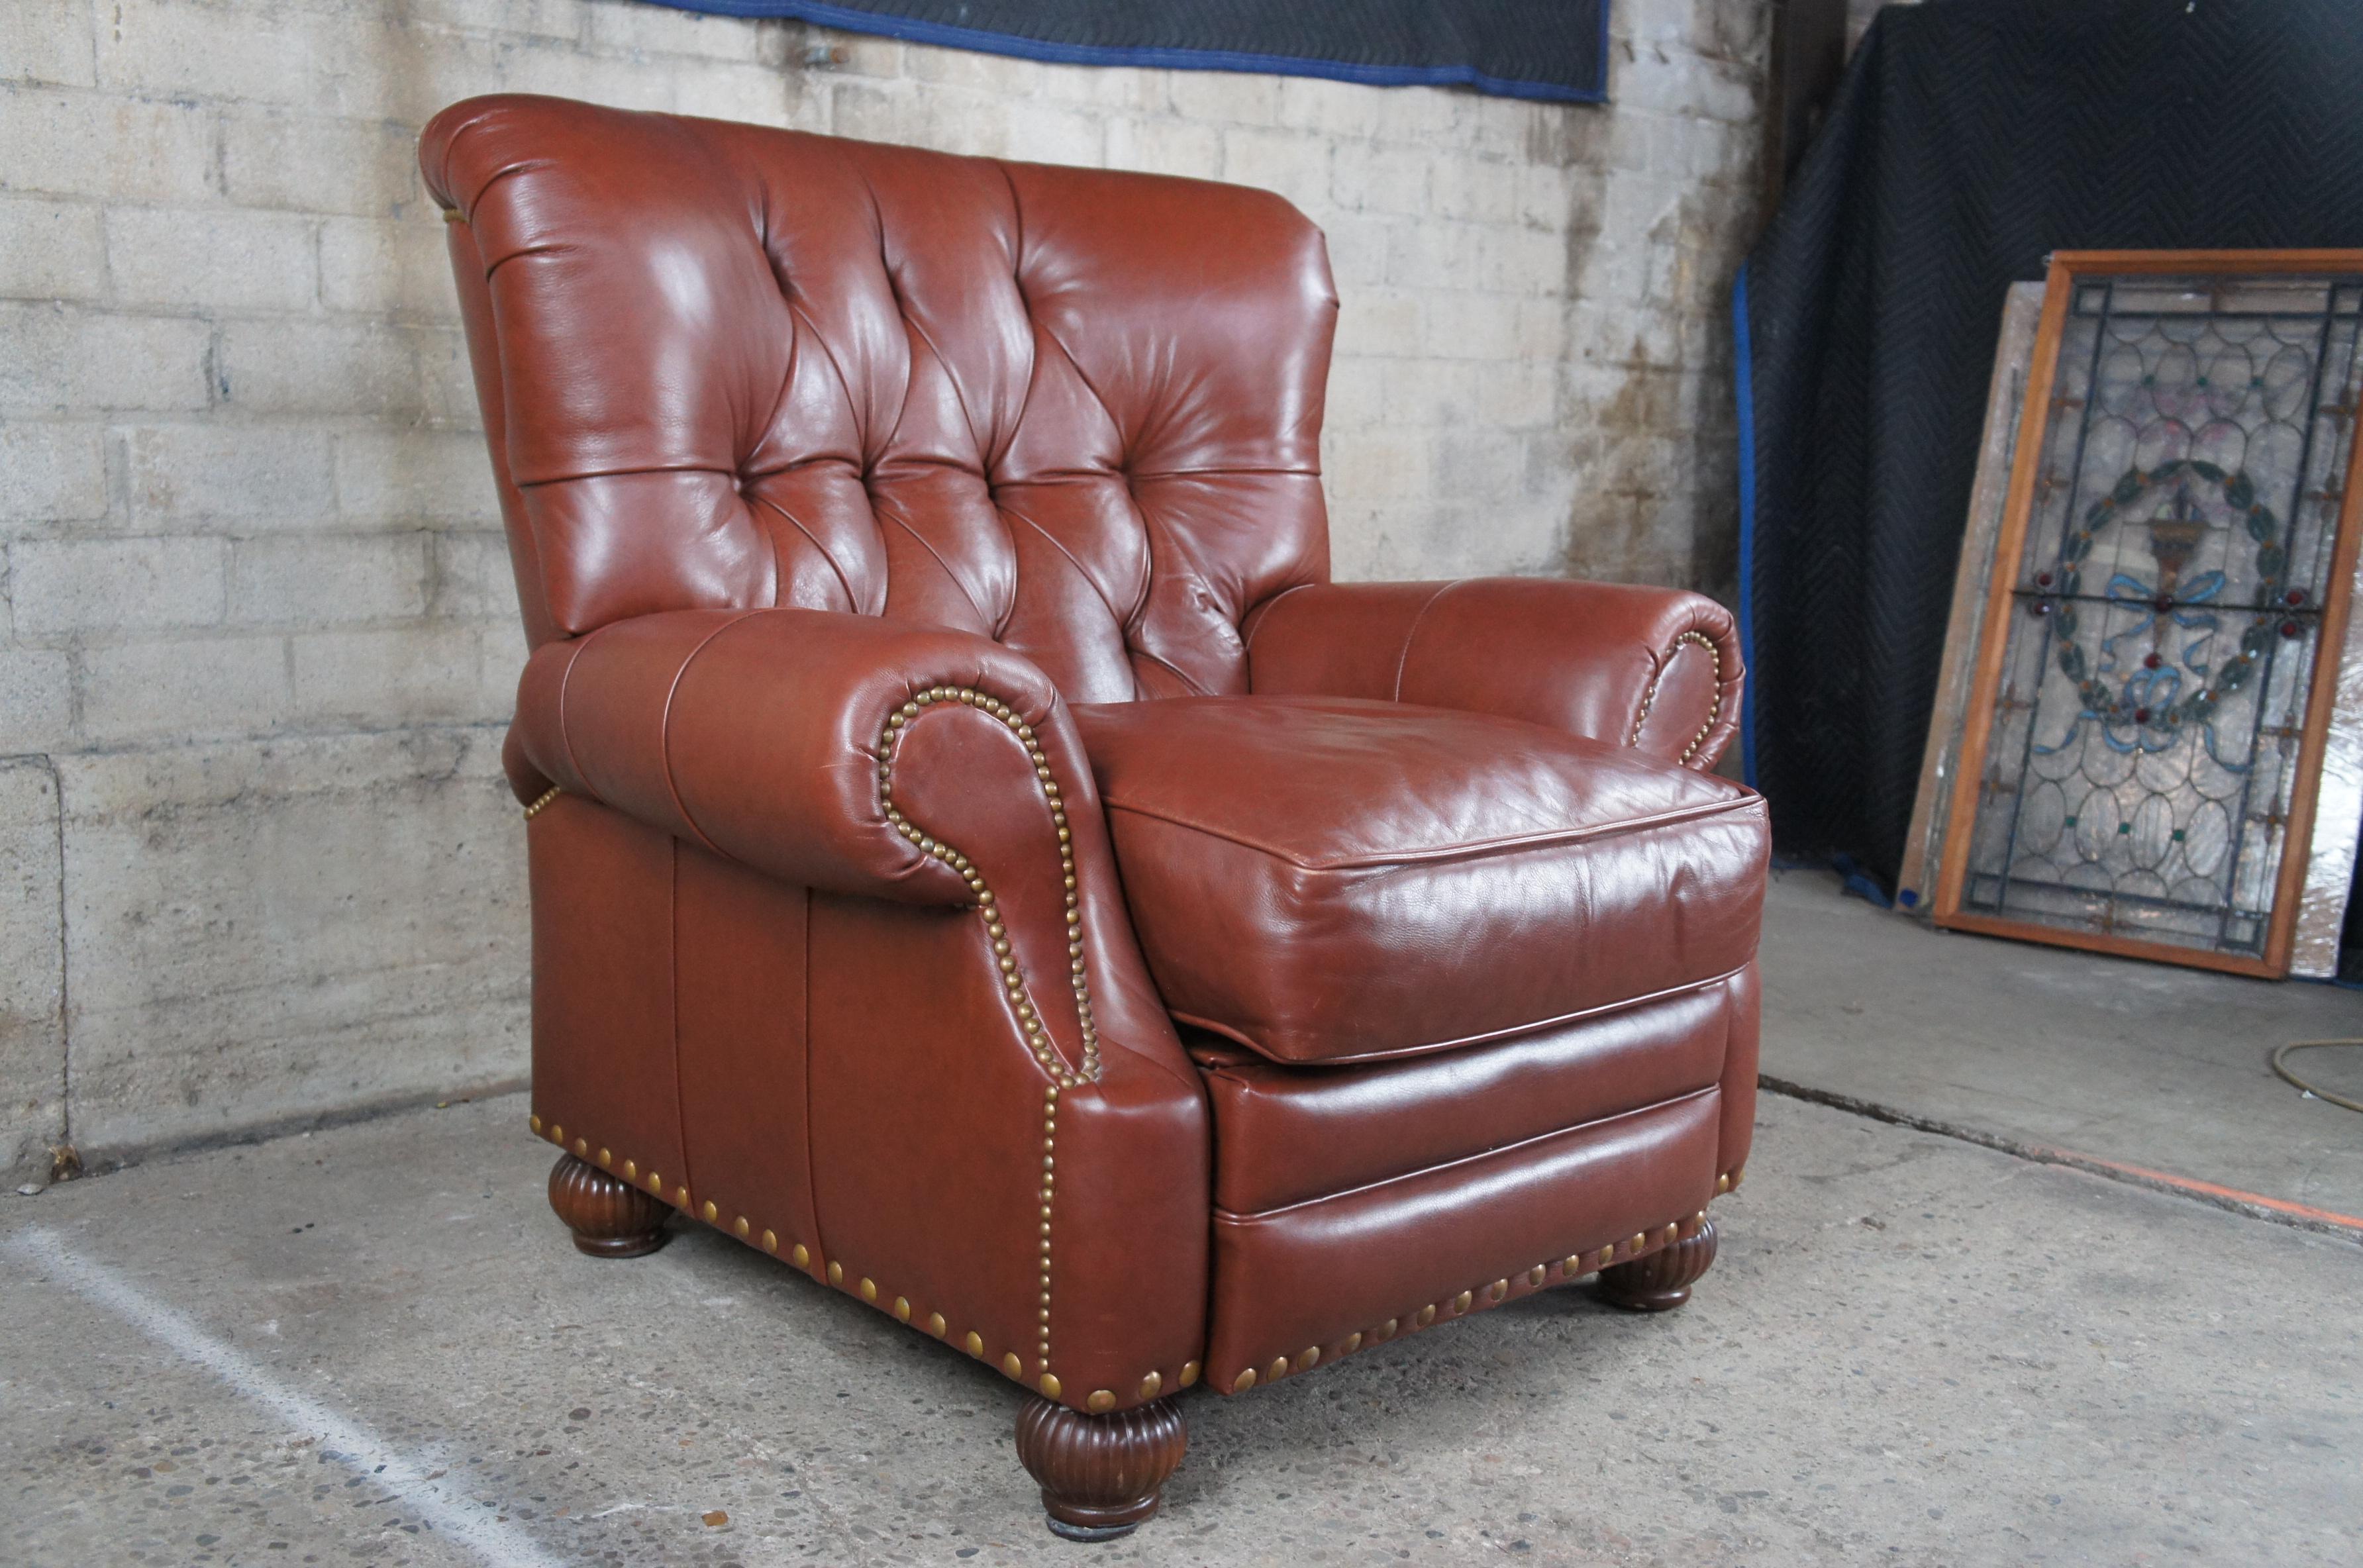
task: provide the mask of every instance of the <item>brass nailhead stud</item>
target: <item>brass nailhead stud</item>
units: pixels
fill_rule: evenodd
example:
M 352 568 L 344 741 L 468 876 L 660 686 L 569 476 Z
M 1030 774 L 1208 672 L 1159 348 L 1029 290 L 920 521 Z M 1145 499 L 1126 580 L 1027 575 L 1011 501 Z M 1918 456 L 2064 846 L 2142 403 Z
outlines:
M 860 1282 L 859 1288 L 860 1296 L 865 1301 L 873 1302 L 877 1299 L 878 1292 L 874 1280 L 865 1275 Z
M 908 1322 L 911 1313 L 911 1307 L 906 1297 L 897 1296 L 893 1307 L 893 1311 L 898 1320 Z
M 1664 1240 L 1670 1244 L 1680 1238 L 1681 1231 L 1680 1223 L 1670 1223 L 1666 1228 L 1664 1234 Z
M 1087 1409 L 1093 1413 L 1104 1413 L 1113 1408 L 1116 1398 L 1111 1390 L 1100 1389 L 1093 1392 L 1086 1400 Z
M 1630 1251 L 1637 1253 L 1647 1246 L 1647 1238 L 1646 1234 L 1636 1233 L 1631 1238 L 1628 1247 Z
M 602 1147 L 597 1157 L 597 1163 L 603 1166 L 610 1165 L 612 1158 L 611 1151 L 607 1148 Z
M 707 1222 L 714 1222 L 718 1217 L 718 1209 L 715 1202 L 709 1200 L 704 1203 L 702 1209 L 703 1216 Z
M 843 1269 L 840 1262 L 831 1261 L 827 1266 L 826 1275 L 830 1284 L 842 1284 Z
M 1321 1349 L 1317 1345 L 1305 1349 L 1297 1359 L 1297 1370 L 1302 1371 L 1311 1370 L 1317 1365 L 1321 1358 Z
M 1340 1353 L 1352 1353 L 1359 1348 L 1364 1335 L 1360 1331 L 1356 1331 L 1348 1336 L 1341 1347 Z
M 638 1179 L 638 1168 L 635 1161 L 627 1159 L 624 1163 L 623 1173 L 627 1179 Z
M 1702 1209 L 1692 1216 L 1692 1222 L 1693 1228 L 1702 1227 L 1707 1222 L 1708 1216 L 1705 1210 Z
M 1290 1370 L 1290 1363 L 1288 1357 L 1281 1356 L 1275 1358 L 1264 1375 L 1266 1381 L 1275 1382 L 1286 1376 Z
M 1470 1291 L 1464 1291 L 1453 1299 L 1453 1307 L 1456 1314 L 1467 1312 L 1472 1305 L 1473 1296 Z
M 1509 1290 L 1509 1283 L 1507 1278 L 1496 1280 L 1489 1288 L 1489 1295 L 1492 1300 L 1498 1302 L 1505 1298 Z
M 574 1140 L 573 1146 L 573 1151 L 578 1157 L 586 1155 L 588 1152 L 587 1139 L 579 1137 Z
M 1560 1264 L 1563 1275 L 1571 1278 L 1582 1272 L 1581 1254 L 1567 1256 Z
M 1004 1353 L 1001 1364 L 1005 1374 L 1014 1379 L 1022 1376 L 1023 1364 L 1015 1352 Z
M 543 1121 L 538 1114 L 529 1115 L 529 1124 L 532 1131 L 538 1134 L 543 1131 Z
M 646 1179 L 646 1185 L 650 1192 L 660 1197 L 663 1189 L 663 1182 L 660 1173 L 650 1171 Z
M 800 1267 L 809 1266 L 810 1256 L 807 1249 L 803 1243 L 797 1243 L 793 1248 L 791 1255 L 793 1264 Z
M 1415 1320 L 1417 1326 L 1424 1328 L 1433 1323 L 1437 1314 L 1437 1309 L 1432 1305 L 1422 1307 Z
M 935 1336 L 940 1338 L 944 1336 L 947 1331 L 947 1321 L 939 1312 L 930 1314 L 927 1322 L 928 1331 Z
M 768 1229 L 763 1231 L 761 1240 L 764 1249 L 769 1253 L 777 1253 L 777 1239 L 776 1232 Z
M 1400 1323 L 1399 1319 L 1390 1318 L 1375 1336 L 1381 1343 L 1395 1336 L 1399 1331 Z
M 980 1334 L 975 1331 L 971 1331 L 965 1337 L 964 1343 L 970 1353 L 980 1358 L 984 1354 L 984 1346 Z
M 536 800 L 523 808 L 523 817 L 529 821 L 538 815 L 558 798 L 563 791 L 554 785 Z M 447 222 L 453 223 L 465 221 L 460 215 L 455 212 L 446 212 L 444 215 Z
M 1185 1362 L 1177 1385 L 1182 1387 L 1193 1386 L 1198 1380 L 1201 1370 L 1200 1364 L 1194 1360 Z
M 742 1239 L 747 1238 L 750 1233 L 750 1225 L 747 1217 L 741 1214 L 734 1221 L 733 1229 L 736 1235 Z
M 1718 1195 L 1730 1192 L 1732 1185 L 1731 1177 L 1728 1173 L 1718 1176 L 1715 1190 Z
M 677 1187 L 676 1198 L 676 1205 L 686 1209 L 691 1203 L 691 1194 L 685 1187 Z
M 552 1124 L 550 1131 L 550 1136 L 553 1142 L 563 1143 L 565 1140 L 562 1126 Z
M 1152 1371 L 1143 1380 L 1140 1386 L 1139 1396 L 1143 1400 L 1154 1398 L 1161 1387 L 1162 1384 L 1161 1374 Z
M 1528 1283 L 1535 1287 L 1541 1287 L 1548 1276 L 1548 1265 L 1537 1264 L 1528 1271 L 1527 1277 Z
M 1047 1372 L 1042 1375 L 1037 1383 L 1037 1387 L 1042 1396 L 1048 1398 L 1056 1399 L 1059 1397 L 1062 1387 L 1060 1381 L 1055 1375 Z
M 1231 1389 L 1234 1394 L 1242 1393 L 1250 1389 L 1254 1386 L 1257 1377 L 1256 1371 L 1250 1367 L 1242 1371 L 1235 1380 Z

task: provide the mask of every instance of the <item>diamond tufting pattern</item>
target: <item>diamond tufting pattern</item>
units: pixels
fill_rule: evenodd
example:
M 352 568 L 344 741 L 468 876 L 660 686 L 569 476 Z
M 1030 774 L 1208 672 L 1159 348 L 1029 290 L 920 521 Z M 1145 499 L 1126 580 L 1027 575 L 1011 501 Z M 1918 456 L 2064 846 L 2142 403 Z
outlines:
M 451 225 L 469 320 L 507 511 L 528 627 L 537 644 L 662 610 L 795 606 L 852 612 L 978 632 L 1032 657 L 1075 702 L 1246 690 L 1240 621 L 1257 602 L 1328 574 L 1317 443 L 1337 302 L 1319 231 L 1277 195 L 1195 181 L 1010 163 L 520 95 L 456 105 L 427 128 L 421 160 Z

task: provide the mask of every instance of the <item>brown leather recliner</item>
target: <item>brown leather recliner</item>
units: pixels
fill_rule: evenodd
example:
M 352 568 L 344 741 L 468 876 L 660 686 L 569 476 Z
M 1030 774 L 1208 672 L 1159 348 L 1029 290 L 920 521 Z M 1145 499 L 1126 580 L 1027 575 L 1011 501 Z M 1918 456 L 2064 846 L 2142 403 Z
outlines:
M 505 760 L 528 819 L 534 961 L 532 1128 L 562 1149 L 550 1198 L 586 1252 L 646 1253 L 678 1209 L 999 1369 L 1029 1392 L 1017 1444 L 1063 1534 L 1118 1534 L 1149 1514 L 1185 1441 L 1171 1395 L 1200 1382 L 1236 1395 L 1592 1272 L 1622 1305 L 1675 1306 L 1714 1253 L 1708 1200 L 1737 1181 L 1751 1135 L 1766 814 L 1757 796 L 1706 773 L 1735 729 L 1741 671 L 1729 616 L 1696 594 L 1558 580 L 1331 584 L 1317 447 L 1337 302 L 1319 231 L 1274 194 L 1190 180 L 1012 163 L 511 95 L 458 104 L 427 128 L 420 160 L 448 230 L 530 643 Z

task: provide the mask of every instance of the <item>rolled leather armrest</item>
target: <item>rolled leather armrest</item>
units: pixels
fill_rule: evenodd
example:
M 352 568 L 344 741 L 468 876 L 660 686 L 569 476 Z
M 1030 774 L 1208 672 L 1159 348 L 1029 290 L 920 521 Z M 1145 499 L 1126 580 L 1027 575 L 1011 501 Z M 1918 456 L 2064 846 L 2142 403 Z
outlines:
M 1564 580 L 1497 578 L 1418 583 L 1306 585 L 1287 591 L 1256 608 L 1246 624 L 1251 690 L 1258 693 L 1359 697 L 1497 714 L 1636 748 L 1703 771 L 1715 765 L 1737 727 L 1743 673 L 1734 617 L 1712 599 L 1684 591 Z
M 676 611 L 628 619 L 536 651 L 523 674 L 509 756 L 513 782 L 524 795 L 552 784 L 782 879 L 830 890 L 947 906 L 975 900 L 960 867 L 933 852 L 935 832 L 982 849 L 999 820 L 1026 837 L 1047 825 L 1044 777 L 1065 781 L 1067 807 L 1098 811 L 1082 750 L 1050 680 L 1026 657 L 975 635 L 829 611 Z M 945 731 L 928 724 L 923 746 L 898 746 L 890 789 L 882 789 L 881 734 L 906 723 L 930 691 L 975 694 L 971 722 Z

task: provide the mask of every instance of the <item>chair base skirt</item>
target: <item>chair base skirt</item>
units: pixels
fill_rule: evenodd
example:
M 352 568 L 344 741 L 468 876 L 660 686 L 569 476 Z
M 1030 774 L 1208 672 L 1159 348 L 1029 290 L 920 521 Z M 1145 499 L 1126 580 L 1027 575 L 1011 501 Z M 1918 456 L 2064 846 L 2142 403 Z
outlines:
M 1622 1272 L 1706 1232 L 1705 1208 L 1716 1187 L 1721 1091 L 1711 1088 L 1683 1098 L 1333 1196 L 1247 1216 L 1217 1209 L 1207 1381 L 1221 1393 L 1240 1393 L 1406 1333 L 1598 1271 L 1617 1275 L 1603 1288 L 1629 1297 L 1686 1290 L 1712 1257 L 1712 1242 L 1682 1254 L 1681 1275 L 1652 1287 Z

